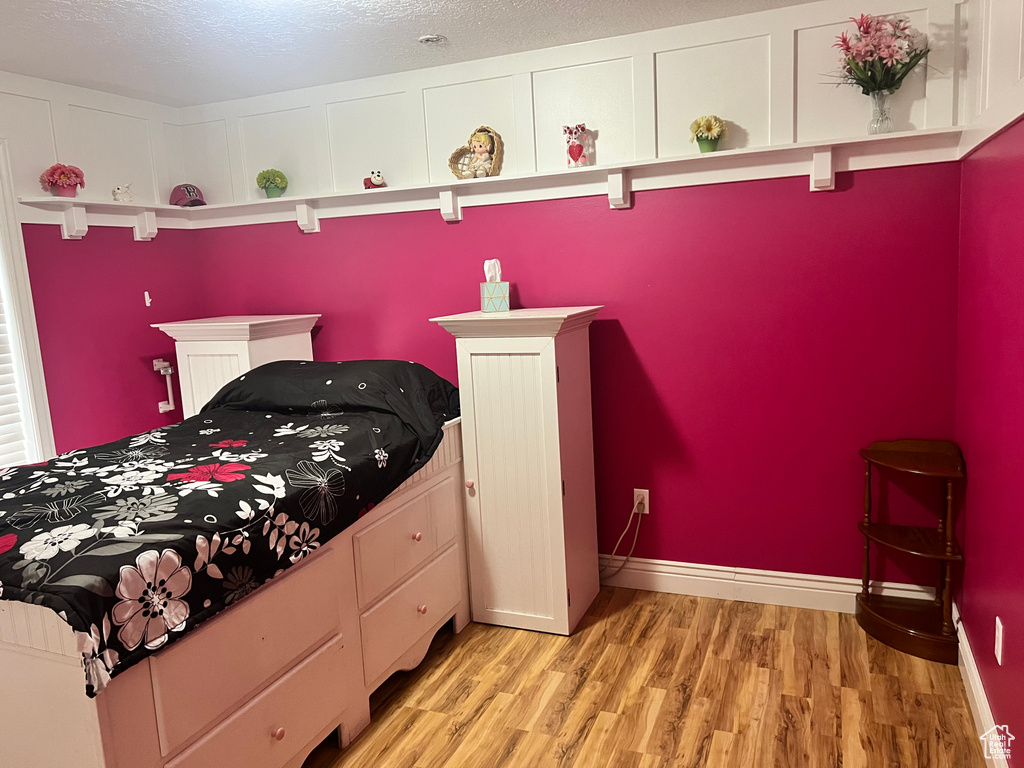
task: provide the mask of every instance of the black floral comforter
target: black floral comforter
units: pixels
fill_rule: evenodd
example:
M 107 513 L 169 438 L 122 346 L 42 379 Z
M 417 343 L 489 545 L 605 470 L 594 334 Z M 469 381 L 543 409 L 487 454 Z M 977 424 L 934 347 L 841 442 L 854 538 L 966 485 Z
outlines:
M 97 695 L 112 677 L 162 647 L 307 557 L 365 513 L 428 461 L 442 438 L 442 424 L 459 413 L 455 387 L 418 364 L 395 361 L 324 363 L 287 361 L 263 365 L 225 386 L 201 413 L 180 423 L 90 449 L 73 451 L 46 463 L 0 470 L 0 598 L 44 605 L 58 612 L 76 631 L 85 664 L 87 693 Z

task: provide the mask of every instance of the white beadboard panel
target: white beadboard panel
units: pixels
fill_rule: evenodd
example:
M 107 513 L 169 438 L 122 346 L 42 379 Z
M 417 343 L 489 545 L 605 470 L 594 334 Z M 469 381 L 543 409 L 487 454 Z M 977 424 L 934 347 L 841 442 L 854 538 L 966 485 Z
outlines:
M 855 86 L 839 84 L 840 61 L 838 51 L 832 47 L 838 34 L 855 29 L 852 22 L 837 19 L 836 23 L 796 30 L 796 140 L 800 142 L 865 135 L 872 111 L 871 100 Z M 891 114 L 896 132 L 927 128 L 927 105 L 925 98 L 927 67 L 921 64 L 904 82 L 900 90 L 890 97 Z M 919 30 L 928 30 L 928 11 L 900 12 Z
M 720 143 L 720 149 L 765 146 L 771 144 L 770 106 L 771 50 L 768 35 L 662 52 L 656 55 L 658 157 L 672 157 L 699 152 L 696 144 L 690 142 L 689 125 L 697 116 L 715 114 L 727 122 L 727 133 Z
M 504 153 L 501 176 L 513 176 L 519 173 L 515 138 L 516 128 L 512 77 L 501 77 L 423 89 L 423 106 L 427 137 L 430 182 L 446 182 L 456 180 L 448 167 L 448 160 L 452 152 L 459 147 L 467 144 L 470 136 L 477 127 L 487 125 L 503 137 Z
M 57 161 L 49 101 L 5 93 L 0 93 L 0 138 L 8 139 L 14 188 L 23 194 L 43 194 L 38 178 L 43 170 Z
M 190 386 L 195 412 L 200 409 L 224 386 L 224 382 L 234 380 L 242 372 L 242 362 L 237 354 L 202 354 L 188 353 L 188 365 L 191 375 L 180 379 L 181 386 Z
M 538 171 L 558 171 L 566 168 L 566 146 L 562 126 L 585 123 L 594 140 L 594 154 L 590 164 L 605 165 L 636 160 L 634 119 L 633 68 L 630 58 L 609 61 L 537 72 L 533 73 L 533 90 L 535 137 Z
M 233 196 L 228 148 L 227 127 L 224 120 L 216 120 L 207 122 L 184 125 L 180 127 L 180 136 L 182 159 L 180 171 L 181 176 L 173 181 L 174 185 L 185 183 L 194 184 L 203 191 L 204 198 L 208 204 L 233 202 Z
M 473 403 L 479 454 L 488 458 L 477 463 L 477 491 L 480 495 L 481 562 L 485 565 L 484 584 L 474 584 L 474 592 L 486 599 L 485 610 L 550 618 L 555 617 L 552 599 L 551 540 L 548 526 L 536 523 L 548 516 L 538 512 L 547 508 L 547 485 L 543 452 L 527 448 L 545 444 L 541 359 L 539 354 L 480 354 L 472 356 Z
M 312 150 L 315 142 L 312 107 L 294 109 L 249 115 L 239 118 L 239 130 L 241 138 L 246 195 L 247 200 L 261 199 L 266 196 L 256 185 L 255 178 L 260 171 L 271 168 L 282 171 L 288 178 L 287 196 L 297 196 L 318 194 L 317 158 Z
M 997 0 L 988 4 L 987 33 L 988 44 L 986 92 L 985 107 L 989 105 L 1021 77 L 1022 35 L 1022 7 L 1024 3 L 1020 0 Z
M 136 203 L 166 202 L 158 199 L 149 120 L 127 114 L 115 113 L 72 104 L 68 106 L 69 118 L 73 131 L 66 141 L 67 151 L 61 149 L 61 162 L 71 163 L 81 168 L 85 174 L 86 188 L 80 193 L 84 198 L 101 201 L 112 201 L 112 187 L 131 183 Z
M 406 106 L 407 96 L 403 92 L 328 104 L 326 108 L 333 178 L 333 191 L 338 192 L 352 192 L 363 188 L 363 180 L 373 170 L 381 170 L 388 186 L 410 186 L 417 183 L 410 152 L 414 132 L 407 128 Z

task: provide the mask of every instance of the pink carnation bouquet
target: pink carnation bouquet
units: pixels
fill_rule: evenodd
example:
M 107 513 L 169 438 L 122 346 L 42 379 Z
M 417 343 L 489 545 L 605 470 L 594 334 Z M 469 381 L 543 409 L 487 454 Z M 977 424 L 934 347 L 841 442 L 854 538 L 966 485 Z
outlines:
M 859 86 L 865 95 L 880 91 L 894 92 L 900 88 L 904 79 L 929 52 L 925 36 L 911 26 L 905 18 L 863 15 L 849 19 L 858 27 L 855 33 L 842 32 L 833 47 L 841 50 L 842 82 Z
M 43 187 L 49 190 L 55 187 L 63 188 L 80 186 L 84 189 L 84 172 L 76 166 L 57 163 L 45 170 L 40 177 L 40 181 Z

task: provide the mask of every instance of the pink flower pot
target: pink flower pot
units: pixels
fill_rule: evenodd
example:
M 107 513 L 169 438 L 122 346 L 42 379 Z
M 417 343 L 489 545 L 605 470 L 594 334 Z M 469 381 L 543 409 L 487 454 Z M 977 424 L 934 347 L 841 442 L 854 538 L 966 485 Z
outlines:
M 57 196 L 71 198 L 75 198 L 77 194 L 77 185 L 68 187 L 62 186 L 56 186 L 51 188 L 51 191 Z

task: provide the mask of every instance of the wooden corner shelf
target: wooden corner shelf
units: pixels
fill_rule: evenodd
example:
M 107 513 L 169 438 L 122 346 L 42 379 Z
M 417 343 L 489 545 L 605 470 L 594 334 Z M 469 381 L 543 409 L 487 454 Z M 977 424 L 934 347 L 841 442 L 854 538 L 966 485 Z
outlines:
M 943 606 L 930 600 L 924 600 L 870 594 L 866 597 L 858 594 L 857 607 L 858 622 L 866 632 L 887 645 L 927 659 L 943 663 L 956 664 L 958 660 L 958 646 L 956 634 L 943 633 Z M 915 650 L 909 650 L 906 645 L 912 645 Z
M 951 542 L 950 551 L 947 551 L 947 540 L 934 528 L 876 523 L 868 524 L 861 522 L 858 526 L 864 535 L 873 541 L 889 548 L 925 558 L 955 562 L 963 561 L 963 557 L 955 541 Z
M 951 441 L 919 440 L 877 441 L 859 452 L 865 463 L 865 485 L 864 516 L 859 528 L 864 537 L 862 590 L 857 599 L 857 620 L 866 632 L 887 645 L 919 657 L 950 664 L 958 662 L 958 643 L 952 620 L 952 563 L 963 562 L 963 555 L 955 538 L 953 524 L 953 482 L 965 478 L 964 462 L 959 447 Z M 872 522 L 872 465 L 897 471 L 939 478 L 946 482 L 946 508 L 936 528 Z M 934 600 L 919 600 L 885 596 L 870 592 L 870 548 L 872 541 L 878 546 L 938 562 L 939 576 Z

